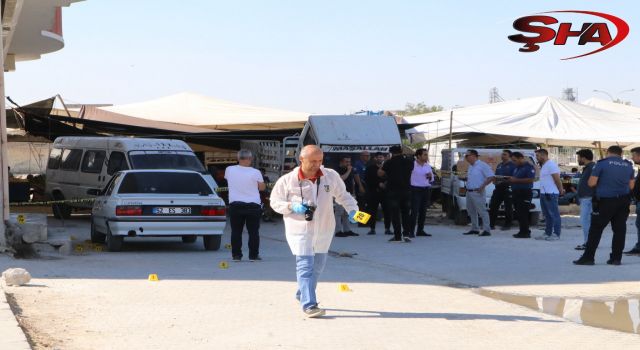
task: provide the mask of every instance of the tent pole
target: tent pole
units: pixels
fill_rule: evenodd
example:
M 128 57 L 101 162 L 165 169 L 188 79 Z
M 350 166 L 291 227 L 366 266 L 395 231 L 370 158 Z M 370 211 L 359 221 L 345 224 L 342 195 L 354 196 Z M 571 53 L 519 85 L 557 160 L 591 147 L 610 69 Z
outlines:
M 597 141 L 597 145 L 600 157 L 600 159 L 603 159 L 604 157 L 603 148 L 602 150 L 602 145 L 601 141 Z
M 8 153 L 7 149 L 8 145 L 7 139 L 5 99 L 4 70 L 4 53 L 3 40 L 0 40 L 0 67 L 2 69 L 0 72 L 0 251 L 2 251 L 7 244 L 6 237 L 6 230 L 9 217 L 9 188 L 8 179 L 9 175 L 8 168 Z M 4 6 L 4 0 L 0 6 L 0 8 Z
M 450 120 L 449 137 L 449 143 L 448 148 L 451 149 L 452 149 L 452 130 L 453 114 L 453 110 L 451 110 L 450 115 Z

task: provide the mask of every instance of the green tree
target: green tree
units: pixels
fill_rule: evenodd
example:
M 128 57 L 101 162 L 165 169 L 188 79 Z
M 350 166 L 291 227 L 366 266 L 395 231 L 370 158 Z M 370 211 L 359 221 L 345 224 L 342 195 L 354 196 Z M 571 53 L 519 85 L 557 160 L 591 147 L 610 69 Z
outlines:
M 411 103 L 407 103 L 404 110 L 398 112 L 398 114 L 404 116 L 408 116 L 428 113 L 441 111 L 444 109 L 442 106 L 438 105 L 427 106 L 424 102 L 420 102 L 415 104 Z

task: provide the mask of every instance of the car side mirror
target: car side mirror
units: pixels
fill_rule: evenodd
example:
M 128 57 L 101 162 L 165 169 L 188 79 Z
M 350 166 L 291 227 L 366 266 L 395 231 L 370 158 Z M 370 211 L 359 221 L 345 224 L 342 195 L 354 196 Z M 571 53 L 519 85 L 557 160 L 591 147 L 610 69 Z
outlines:
M 102 194 L 102 190 L 98 189 L 88 189 L 86 193 L 89 195 L 96 196 L 100 196 Z

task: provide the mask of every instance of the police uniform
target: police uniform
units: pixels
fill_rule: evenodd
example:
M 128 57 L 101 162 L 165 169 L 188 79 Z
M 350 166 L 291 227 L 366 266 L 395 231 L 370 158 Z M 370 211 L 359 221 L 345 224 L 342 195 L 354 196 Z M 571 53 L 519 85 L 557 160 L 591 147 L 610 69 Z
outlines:
M 634 172 L 632 163 L 619 157 L 611 156 L 598 161 L 594 167 L 591 175 L 598 178 L 593 204 L 590 229 L 585 251 L 580 260 L 593 261 L 598 246 L 604 229 L 610 221 L 613 233 L 612 244 L 612 251 L 610 257 L 610 262 L 620 262 L 625 243 L 626 229 L 626 222 L 629 214 L 630 198 L 629 182 L 634 179 Z
M 497 217 L 499 208 L 501 203 L 504 202 L 505 212 L 505 226 L 510 226 L 512 222 L 513 218 L 512 193 L 510 184 L 506 181 L 497 180 L 490 202 L 490 226 L 494 228 Z M 516 167 L 513 162 L 509 161 L 510 162 L 498 164 L 495 171 L 495 176 L 512 176 Z
M 530 237 L 530 230 L 529 228 L 530 224 L 529 215 L 532 196 L 533 183 L 513 183 L 511 187 L 513 198 L 514 207 L 519 224 L 519 231 L 517 235 L 524 237 Z M 514 170 L 513 177 L 519 179 L 534 179 L 536 171 L 533 165 L 527 162 L 520 166 L 519 166 Z

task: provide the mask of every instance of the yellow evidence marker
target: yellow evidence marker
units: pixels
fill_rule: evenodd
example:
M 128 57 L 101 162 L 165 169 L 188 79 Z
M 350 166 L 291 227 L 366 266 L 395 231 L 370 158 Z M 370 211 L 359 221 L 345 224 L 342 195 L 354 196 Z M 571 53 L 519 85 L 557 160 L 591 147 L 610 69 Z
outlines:
M 18 214 L 20 215 L 17 215 L 17 222 L 20 224 L 25 224 L 26 220 L 26 216 L 22 214 Z
M 342 292 L 350 292 L 352 291 L 348 285 L 346 284 L 340 284 L 339 287 L 339 291 Z
M 359 211 L 357 211 L 354 218 L 358 223 L 365 224 L 368 222 L 371 216 L 371 215 L 365 212 Z
M 231 244 L 225 244 L 225 249 L 231 249 L 232 248 Z
M 84 247 L 82 245 L 78 245 L 75 247 L 75 251 L 79 253 L 82 253 L 84 251 Z
M 148 279 L 148 281 L 156 282 L 160 280 L 159 279 L 157 275 L 158 274 L 149 274 Z
M 229 266 L 227 262 L 225 261 L 221 261 L 219 264 L 219 268 L 222 269 L 227 269 Z

